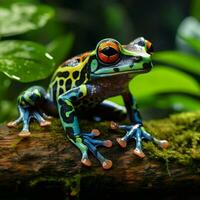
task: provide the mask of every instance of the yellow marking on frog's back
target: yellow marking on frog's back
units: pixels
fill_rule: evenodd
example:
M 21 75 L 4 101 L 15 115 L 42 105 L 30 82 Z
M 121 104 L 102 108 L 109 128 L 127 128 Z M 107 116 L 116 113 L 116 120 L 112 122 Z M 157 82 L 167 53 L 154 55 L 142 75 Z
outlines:
M 72 88 L 73 88 L 81 84 L 83 84 L 87 82 L 88 81 L 87 74 L 87 69 L 85 68 L 89 60 L 90 56 L 90 55 L 88 52 L 86 55 L 86 53 L 79 57 L 78 58 L 81 58 L 79 63 L 75 66 L 68 66 L 70 65 L 62 66 L 62 65 L 58 67 L 53 76 L 51 80 L 52 80 L 49 86 L 49 88 L 48 90 L 51 96 L 55 95 L 52 93 L 55 92 L 56 92 L 56 98 L 58 98 L 58 96 Z M 55 84 L 57 85 L 57 91 L 52 91 Z M 62 76 L 62 73 L 65 74 L 66 77 Z M 73 76 L 74 73 L 76 73 L 76 77 Z M 78 85 L 77 83 L 80 79 L 80 83 Z M 75 56 L 73 59 L 78 59 Z M 60 74 L 61 76 L 58 75 Z M 62 86 L 61 84 L 62 82 Z

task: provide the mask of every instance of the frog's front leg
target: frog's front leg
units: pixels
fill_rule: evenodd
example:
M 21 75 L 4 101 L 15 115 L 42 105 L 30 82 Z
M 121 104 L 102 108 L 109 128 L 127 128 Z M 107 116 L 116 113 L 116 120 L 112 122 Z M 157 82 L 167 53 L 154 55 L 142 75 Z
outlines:
M 23 137 L 27 137 L 31 134 L 29 130 L 29 126 L 31 118 L 32 119 L 34 119 L 38 121 L 41 127 L 45 126 L 49 126 L 52 122 L 45 120 L 48 118 L 46 114 L 43 113 L 42 108 L 45 106 L 48 110 L 48 105 L 51 104 L 53 105 L 46 92 L 42 87 L 36 86 L 34 86 L 29 88 L 21 94 L 18 98 L 18 103 L 19 117 L 14 121 L 8 123 L 7 126 L 10 127 L 16 127 L 19 123 L 23 123 L 23 127 L 21 131 L 18 135 L 18 136 Z
M 64 131 L 68 134 L 68 137 L 73 144 L 81 151 L 82 155 L 82 157 L 81 161 L 83 164 L 87 166 L 91 166 L 91 162 L 88 157 L 88 149 L 92 152 L 95 157 L 99 160 L 102 165 L 103 169 L 108 169 L 112 167 L 112 161 L 109 160 L 103 157 L 98 151 L 96 147 L 100 146 L 111 147 L 113 143 L 109 140 L 102 141 L 94 139 L 94 137 L 99 135 L 100 133 L 97 129 L 93 129 L 91 132 L 85 133 L 81 132 L 76 114 L 76 112 L 73 104 L 84 97 L 92 95 L 93 86 L 83 84 L 83 85 L 80 86 L 72 89 L 61 95 L 58 99 L 58 108 L 59 114 Z
M 147 140 L 152 141 L 162 148 L 167 148 L 169 144 L 168 143 L 166 140 L 159 140 L 155 138 L 148 133 L 143 126 L 142 118 L 141 118 L 136 102 L 134 98 L 131 94 L 130 92 L 129 92 L 122 94 L 123 98 L 127 112 L 131 122 L 134 124 L 130 125 L 119 125 L 114 122 L 111 123 L 111 128 L 116 129 L 122 129 L 124 130 L 126 134 L 121 138 L 117 138 L 117 141 L 122 148 L 124 148 L 127 146 L 127 142 L 131 139 L 135 139 L 136 143 L 136 146 L 133 152 L 134 152 L 134 154 L 142 158 L 146 155 L 143 153 L 141 143 L 142 139 L 146 139 Z

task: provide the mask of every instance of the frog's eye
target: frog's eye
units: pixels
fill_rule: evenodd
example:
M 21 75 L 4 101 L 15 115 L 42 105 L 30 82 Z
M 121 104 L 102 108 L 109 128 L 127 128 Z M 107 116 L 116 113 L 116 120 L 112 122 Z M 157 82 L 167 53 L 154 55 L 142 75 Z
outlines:
M 145 42 L 142 40 L 141 40 L 136 44 L 142 47 L 146 46 L 145 45 Z
M 133 42 L 133 44 L 138 46 L 141 47 L 145 47 L 145 41 L 143 37 L 138 37 L 140 38 L 136 38 Z
M 118 44 L 113 41 L 108 41 L 101 43 L 98 48 L 97 51 L 98 58 L 104 63 L 109 64 L 116 62 L 118 59 L 119 61 L 120 53 L 119 44 Z

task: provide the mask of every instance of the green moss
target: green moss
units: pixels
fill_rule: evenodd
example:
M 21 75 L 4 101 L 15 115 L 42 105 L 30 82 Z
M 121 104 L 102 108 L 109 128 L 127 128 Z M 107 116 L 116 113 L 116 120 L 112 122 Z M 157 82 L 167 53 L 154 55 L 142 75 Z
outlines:
M 185 113 L 173 115 L 168 119 L 158 120 L 154 120 L 150 121 L 145 124 L 148 131 L 152 133 L 156 137 L 160 139 L 166 139 L 170 142 L 170 147 L 164 150 L 157 147 L 153 144 L 149 142 L 145 143 L 144 146 L 145 151 L 148 152 L 149 156 L 153 159 L 160 160 L 164 160 L 167 164 L 174 163 L 178 163 L 192 168 L 195 172 L 199 172 L 200 168 L 200 112 L 194 112 L 192 113 Z
M 154 160 L 164 161 L 167 165 L 168 169 L 168 165 L 176 163 L 184 165 L 191 169 L 195 172 L 199 173 L 200 171 L 200 111 L 196 112 L 190 112 L 173 115 L 168 118 L 160 120 L 152 120 L 144 123 L 147 130 L 149 132 L 155 137 L 159 139 L 165 139 L 169 141 L 170 147 L 164 150 L 159 148 L 151 142 L 143 142 L 144 151 L 147 155 L 149 157 Z M 63 130 L 63 129 L 59 120 L 52 120 L 52 125 L 49 127 L 42 128 L 36 123 L 31 123 L 31 130 L 39 134 L 32 134 L 31 136 L 32 138 L 43 137 L 45 134 L 41 134 L 41 128 L 45 132 L 49 132 L 48 136 L 52 136 L 52 139 L 62 141 L 66 135 Z M 112 132 L 109 128 L 109 122 L 100 122 L 96 123 L 83 120 L 80 121 L 81 125 L 83 131 L 90 131 L 94 128 L 99 129 L 102 133 L 101 138 L 109 139 L 117 137 L 116 132 Z M 17 145 L 21 140 L 17 140 L 13 142 L 13 146 Z

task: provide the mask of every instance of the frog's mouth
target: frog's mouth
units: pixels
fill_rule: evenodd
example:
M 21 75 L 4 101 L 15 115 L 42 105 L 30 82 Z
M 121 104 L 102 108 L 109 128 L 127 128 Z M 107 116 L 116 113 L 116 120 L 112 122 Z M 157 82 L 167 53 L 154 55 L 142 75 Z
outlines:
M 152 68 L 153 67 L 152 62 L 147 62 L 149 63 L 144 63 L 137 65 L 128 65 L 117 67 L 106 67 L 99 69 L 92 73 L 91 72 L 91 77 L 105 77 L 118 75 L 123 74 L 138 74 L 145 73 L 149 72 Z

